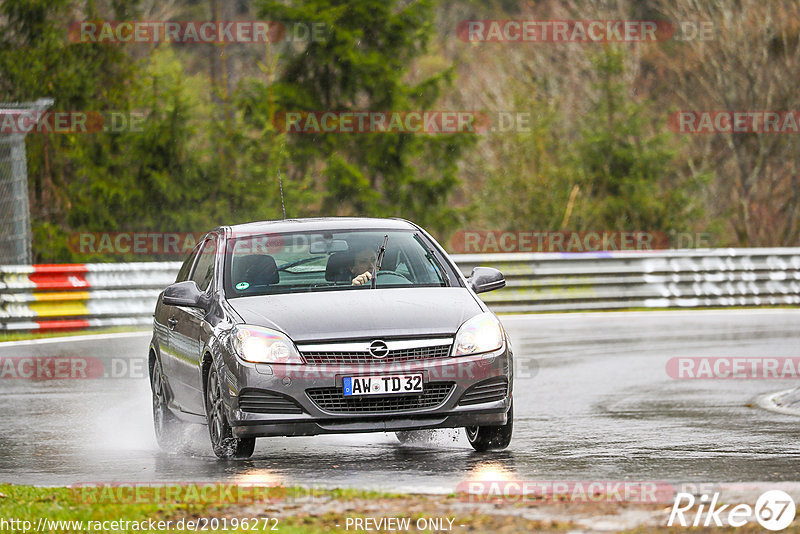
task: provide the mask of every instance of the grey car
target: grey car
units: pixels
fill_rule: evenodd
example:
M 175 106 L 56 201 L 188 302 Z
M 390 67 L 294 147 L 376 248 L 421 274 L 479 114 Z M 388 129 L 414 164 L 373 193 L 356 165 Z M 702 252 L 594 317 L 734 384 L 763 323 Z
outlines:
M 416 430 L 465 427 L 468 440 L 478 452 L 508 447 L 513 427 L 511 344 L 500 322 L 476 294 L 505 286 L 503 275 L 493 268 L 477 267 L 466 279 L 437 242 L 419 226 L 402 219 L 352 218 L 316 218 L 259 222 L 214 229 L 201 240 L 183 264 L 175 282 L 158 295 L 149 358 L 154 426 L 158 442 L 166 451 L 179 448 L 184 423 L 207 423 L 213 451 L 219 458 L 245 458 L 252 455 L 257 437 L 394 431 L 402 442 Z

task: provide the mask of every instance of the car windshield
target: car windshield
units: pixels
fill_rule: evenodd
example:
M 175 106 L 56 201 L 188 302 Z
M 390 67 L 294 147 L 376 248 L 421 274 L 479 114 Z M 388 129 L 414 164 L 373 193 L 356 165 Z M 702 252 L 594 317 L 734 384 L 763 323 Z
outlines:
M 301 292 L 351 290 L 370 290 L 372 283 L 372 275 L 381 244 L 386 240 L 387 244 L 375 282 L 377 288 L 437 287 L 449 285 L 444 271 L 420 235 L 412 231 L 375 231 L 308 232 L 243 236 L 229 240 L 225 269 L 225 290 L 228 297 Z

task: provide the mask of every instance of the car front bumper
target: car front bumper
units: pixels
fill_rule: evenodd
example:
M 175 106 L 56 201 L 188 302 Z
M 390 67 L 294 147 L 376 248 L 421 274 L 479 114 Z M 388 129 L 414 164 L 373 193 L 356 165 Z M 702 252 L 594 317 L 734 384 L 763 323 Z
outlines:
M 235 437 L 289 436 L 410 430 L 505 424 L 511 403 L 513 384 L 513 358 L 509 343 L 499 350 L 482 355 L 441 358 L 380 365 L 278 365 L 252 364 L 235 357 L 226 358 L 227 395 L 228 419 Z M 346 405 L 347 413 L 311 398 L 314 391 L 333 392 L 342 388 L 342 377 L 364 375 L 392 375 L 422 373 L 425 396 L 439 390 L 439 397 L 398 395 L 353 397 L 336 397 L 335 393 L 328 394 L 336 406 Z M 428 399 L 427 405 L 415 405 L 415 399 Z

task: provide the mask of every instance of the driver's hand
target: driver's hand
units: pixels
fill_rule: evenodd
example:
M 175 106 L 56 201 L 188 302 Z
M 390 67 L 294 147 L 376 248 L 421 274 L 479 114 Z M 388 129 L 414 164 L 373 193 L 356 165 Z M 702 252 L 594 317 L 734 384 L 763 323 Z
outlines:
M 365 270 L 365 272 L 355 277 L 352 281 L 352 285 L 363 285 L 367 283 L 367 282 L 371 280 L 372 276 L 371 272 Z

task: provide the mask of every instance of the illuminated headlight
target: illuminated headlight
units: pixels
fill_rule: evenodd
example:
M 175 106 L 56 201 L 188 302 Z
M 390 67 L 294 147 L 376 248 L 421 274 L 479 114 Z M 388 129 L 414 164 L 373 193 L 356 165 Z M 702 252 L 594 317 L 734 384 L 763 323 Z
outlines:
M 245 325 L 241 325 L 234 328 L 232 335 L 232 342 L 235 352 L 245 361 L 256 363 L 283 364 L 300 364 L 304 363 L 293 342 L 283 334 L 269 329 Z
M 499 321 L 492 313 L 487 312 L 478 315 L 470 319 L 461 325 L 456 336 L 452 355 L 457 356 L 479 354 L 499 350 L 503 345 L 504 337 L 502 327 Z

